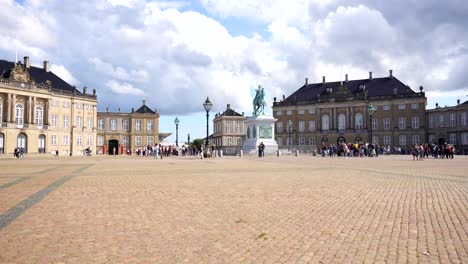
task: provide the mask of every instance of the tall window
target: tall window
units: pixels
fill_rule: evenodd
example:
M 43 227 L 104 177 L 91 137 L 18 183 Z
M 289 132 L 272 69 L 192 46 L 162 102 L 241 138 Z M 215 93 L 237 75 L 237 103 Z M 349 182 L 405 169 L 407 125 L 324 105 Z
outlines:
M 283 123 L 281 122 L 277 122 L 277 132 L 282 132 L 283 128 Z
M 419 118 L 418 116 L 414 116 L 413 118 L 412 116 L 412 128 L 416 129 L 419 128 Z
M 98 129 L 100 130 L 104 130 L 104 119 L 99 119 L 98 122 Z
M 137 118 L 136 123 L 135 129 L 138 131 L 142 130 L 142 120 L 138 119 Z M 141 141 L 141 138 L 140 139 Z
M 399 117 L 399 129 L 406 129 L 406 118 L 404 117 Z
M 442 114 L 440 114 L 439 117 L 439 127 L 443 127 L 445 126 L 444 122 L 445 123 L 444 119 L 444 115 Z
M 92 128 L 92 117 L 87 117 L 87 128 L 90 129 Z
M 433 115 L 429 115 L 429 125 L 428 123 L 429 127 L 429 128 L 433 128 L 434 126 L 434 120 Z
M 434 143 L 435 143 L 435 135 L 429 135 L 429 142 L 427 143 L 431 143 L 429 144 Z
M 123 121 L 122 119 L 122 124 L 123 130 L 128 131 L 129 129 L 129 120 L 124 119 Z
M 358 130 L 362 130 L 363 128 L 363 115 L 360 113 L 356 113 L 355 118 L 355 129 Z
M 338 119 L 338 128 L 340 131 L 344 131 L 346 128 L 346 116 L 343 114 L 339 114 Z
M 375 130 L 377 129 L 377 118 L 373 118 L 371 119 L 372 121 L 372 129 Z
M 461 124 L 464 128 L 465 127 L 468 125 L 468 112 L 462 112 L 461 115 Z
M 323 115 L 322 118 L 322 131 L 328 131 L 329 129 L 329 116 L 327 115 Z
M 379 144 L 379 140 L 378 136 L 372 136 L 372 143 L 375 144 Z
M 450 133 L 449 136 L 449 143 L 452 144 L 456 144 L 456 134 L 454 133 Z
M 97 146 L 103 146 L 104 144 L 104 136 L 98 136 L 97 141 Z
M 2 116 L 3 110 L 1 102 L 0 104 L 0 127 L 2 125 L 3 119 L 3 114 Z
M 391 136 L 384 136 L 384 145 L 389 146 L 387 145 L 391 145 Z
M 232 139 L 233 138 L 229 137 L 227 139 L 226 137 L 227 145 L 228 146 L 232 146 L 233 144 L 232 143 Z
M 383 122 L 384 129 L 390 129 L 391 124 L 390 122 L 390 118 L 385 118 L 384 117 Z
M 125 136 L 124 135 L 122 142 L 122 144 L 126 147 L 130 146 L 129 145 L 129 137 Z
M 51 135 L 51 145 L 55 145 L 53 146 L 57 145 L 57 135 Z
M 309 137 L 309 145 L 316 145 L 315 141 L 315 137 Z
M 80 146 L 82 145 L 82 136 L 81 135 L 77 135 L 77 145 Z
M 22 104 L 18 104 L 16 105 L 15 118 L 17 119 L 15 119 L 17 126 L 22 126 L 24 123 L 24 108 Z
M 310 132 L 314 132 L 316 130 L 315 121 L 313 120 L 311 121 L 309 121 L 309 130 Z
M 282 137 L 278 137 L 277 140 L 278 145 L 281 146 L 283 145 L 283 139 L 282 141 L 283 138 Z
M 241 122 L 236 122 L 236 132 L 237 134 L 241 134 L 242 133 L 241 128 Z
M 81 116 L 77 116 L 76 123 L 76 127 L 78 128 L 82 128 L 82 117 Z
M 93 136 L 92 135 L 88 135 L 87 138 L 87 144 L 88 146 L 92 146 L 93 144 L 92 145 L 93 141 Z
M 305 121 L 299 121 L 298 125 L 300 126 L 298 128 L 299 132 L 304 132 L 305 130 Z
M 153 137 L 152 136 L 148 136 L 147 139 L 147 145 L 153 145 Z
M 412 144 L 419 144 L 420 143 L 420 139 L 419 135 L 413 135 L 412 138 Z
M 461 142 L 462 140 L 461 144 L 464 145 L 468 145 L 468 132 L 465 132 L 461 134 Z
M 299 145 L 305 145 L 305 137 L 299 137 Z
M 57 114 L 52 114 L 51 119 L 51 125 L 55 127 L 57 126 Z
M 68 128 L 69 126 L 69 121 L 68 116 L 64 115 L 66 116 L 63 116 L 63 128 Z
M 226 121 L 226 133 L 232 133 L 232 122 L 228 121 L 227 123 Z
M 153 129 L 153 121 L 151 120 L 147 120 L 147 131 L 152 131 Z
M 400 135 L 399 138 L 399 145 L 402 146 L 406 146 L 406 135 Z
M 62 145 L 69 145 L 69 136 L 67 135 L 63 135 L 62 141 Z
M 111 125 L 110 129 L 113 130 L 117 130 L 117 120 L 113 119 L 111 119 L 110 122 L 110 127 Z
M 456 114 L 454 113 L 450 113 L 450 127 L 455 127 L 456 125 Z
M 140 136 L 136 136 L 135 139 L 135 143 L 137 147 L 143 146 L 142 145 L 142 137 Z

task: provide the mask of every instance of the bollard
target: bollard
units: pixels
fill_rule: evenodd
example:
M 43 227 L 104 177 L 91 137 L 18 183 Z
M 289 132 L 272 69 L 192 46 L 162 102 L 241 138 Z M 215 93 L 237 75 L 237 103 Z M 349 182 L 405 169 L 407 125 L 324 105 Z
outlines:
M 295 156 L 299 156 L 299 150 L 296 150 L 295 152 Z
M 241 157 L 242 159 L 243 155 L 243 150 L 240 150 L 239 153 L 239 157 Z
M 280 157 L 281 156 L 281 152 L 278 148 L 277 152 L 277 156 Z
M 222 159 L 223 155 L 223 150 L 219 150 L 219 157 L 221 157 Z
M 218 157 L 218 151 L 216 150 L 214 150 L 214 157 Z

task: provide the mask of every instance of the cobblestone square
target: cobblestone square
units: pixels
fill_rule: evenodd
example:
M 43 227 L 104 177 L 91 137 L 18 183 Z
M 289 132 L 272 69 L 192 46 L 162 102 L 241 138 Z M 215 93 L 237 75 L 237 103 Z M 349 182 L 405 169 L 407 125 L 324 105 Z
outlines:
M 412 161 L 410 156 L 381 156 L 377 158 L 325 158 L 308 156 L 256 157 L 229 157 L 198 160 L 190 157 L 168 158 L 117 157 L 80 157 L 0 159 L 0 263 L 352 263 L 468 263 L 468 157 L 458 156 L 451 160 L 427 159 L 423 161 Z

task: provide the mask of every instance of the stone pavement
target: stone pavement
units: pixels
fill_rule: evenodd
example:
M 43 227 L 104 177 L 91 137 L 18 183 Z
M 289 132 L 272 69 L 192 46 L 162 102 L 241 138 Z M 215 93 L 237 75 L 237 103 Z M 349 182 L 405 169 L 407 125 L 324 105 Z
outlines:
M 184 157 L 159 159 L 131 157 L 99 157 L 0 159 L 0 263 L 293 263 L 468 263 L 468 157 L 457 157 L 453 160 L 438 160 L 412 161 L 410 156 L 397 156 L 373 158 L 326 158 L 306 156 L 295 157 L 286 156 L 258 158 L 252 157 L 239 158 L 229 157 L 199 160 Z

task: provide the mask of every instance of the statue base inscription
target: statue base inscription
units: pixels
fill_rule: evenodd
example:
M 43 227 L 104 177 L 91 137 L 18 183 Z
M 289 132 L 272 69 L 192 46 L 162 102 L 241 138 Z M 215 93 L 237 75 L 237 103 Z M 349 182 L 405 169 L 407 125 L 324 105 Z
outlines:
M 244 144 L 242 149 L 245 154 L 258 154 L 258 146 L 263 142 L 265 147 L 264 152 L 266 154 L 274 154 L 278 149 L 278 145 L 274 138 L 274 126 L 276 119 L 273 118 L 273 116 L 265 115 L 258 115 L 260 116 L 247 117 L 247 120 L 245 121 L 246 131 L 246 140 Z

